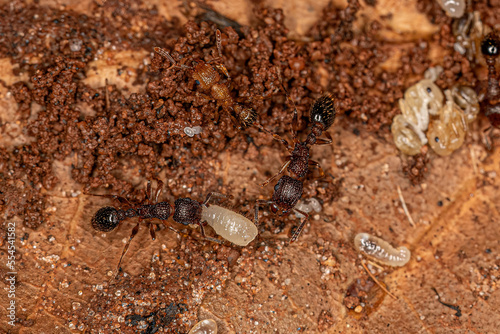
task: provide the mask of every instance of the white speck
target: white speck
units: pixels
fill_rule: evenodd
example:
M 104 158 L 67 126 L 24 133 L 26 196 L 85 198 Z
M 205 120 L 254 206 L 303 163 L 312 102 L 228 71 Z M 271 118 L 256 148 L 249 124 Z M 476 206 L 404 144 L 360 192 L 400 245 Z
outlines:
M 73 52 L 75 52 L 80 51 L 83 43 L 82 40 L 78 39 L 72 39 L 70 40 L 69 41 L 70 50 Z

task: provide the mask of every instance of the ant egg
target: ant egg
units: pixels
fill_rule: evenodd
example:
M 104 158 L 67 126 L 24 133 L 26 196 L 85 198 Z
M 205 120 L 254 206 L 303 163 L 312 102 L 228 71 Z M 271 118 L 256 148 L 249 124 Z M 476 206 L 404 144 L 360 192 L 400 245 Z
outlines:
M 217 334 L 217 324 L 214 320 L 210 319 L 205 319 L 195 324 L 188 334 Z
M 437 0 L 438 4 L 446 11 L 447 15 L 454 18 L 458 18 L 462 17 L 465 11 L 465 7 L 466 5 L 465 0 Z
M 188 127 L 184 128 L 184 131 L 186 135 L 190 137 L 194 137 L 194 135 L 200 134 L 202 130 L 203 129 L 199 126 L 192 127 L 194 128 Z
M 233 211 L 217 205 L 211 204 L 212 205 L 202 207 L 201 219 L 214 229 L 217 234 L 236 245 L 241 246 L 245 246 L 255 239 L 258 233 L 257 227 L 252 221 L 240 214 Z
M 404 266 L 409 261 L 411 254 L 409 250 L 405 247 L 400 247 L 396 249 L 387 242 L 379 238 L 366 233 L 360 233 L 355 236 L 354 241 L 355 249 L 382 264 L 393 266 Z
M 419 153 L 421 148 L 424 144 L 421 140 L 419 135 L 414 131 L 412 127 L 405 119 L 404 115 L 398 115 L 394 117 L 393 122 L 391 126 L 391 131 L 393 135 L 395 144 L 400 151 L 405 154 L 410 155 L 415 155 Z
M 446 92 L 449 97 L 445 107 L 441 111 L 439 119 L 431 122 L 427 135 L 431 147 L 438 155 L 445 156 L 449 155 L 463 144 L 466 131 L 466 121 L 463 113 L 452 100 L 451 94 L 448 90 L 447 92 Z

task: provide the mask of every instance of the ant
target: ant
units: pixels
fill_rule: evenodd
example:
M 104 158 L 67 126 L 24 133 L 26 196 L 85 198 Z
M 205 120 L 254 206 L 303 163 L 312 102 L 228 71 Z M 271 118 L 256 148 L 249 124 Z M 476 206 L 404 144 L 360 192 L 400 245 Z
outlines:
M 297 110 L 294 104 L 294 113 L 292 123 L 292 138 L 294 145 L 293 147 L 288 141 L 276 134 L 271 133 L 274 139 L 278 140 L 284 144 L 290 154 L 287 158 L 285 163 L 281 167 L 278 173 L 273 176 L 263 183 L 263 187 L 280 175 L 287 169 L 291 176 L 285 175 L 281 177 L 275 186 L 273 196 L 271 200 L 257 200 L 255 211 L 255 219 L 258 223 L 258 214 L 259 204 L 270 204 L 272 213 L 280 212 L 281 216 L 292 210 L 301 214 L 305 217 L 293 234 L 290 242 L 296 241 L 305 225 L 308 218 L 308 214 L 298 209 L 294 208 L 303 193 L 303 179 L 311 166 L 318 168 L 321 178 L 325 175 L 319 163 L 309 159 L 310 155 L 310 147 L 314 145 L 324 145 L 329 144 L 333 141 L 330 135 L 326 130 L 332 125 L 336 115 L 334 100 L 332 94 L 325 94 L 316 100 L 310 111 L 310 120 L 312 127 L 305 141 L 299 141 L 297 137 L 298 121 L 298 115 Z M 324 131 L 327 139 L 318 138 Z M 292 103 L 294 102 L 289 98 Z
M 210 96 L 197 93 L 208 100 L 215 99 L 220 106 L 229 114 L 234 123 L 239 125 L 239 129 L 244 129 L 249 127 L 255 122 L 257 114 L 255 110 L 246 107 L 236 102 L 230 94 L 230 86 L 229 82 L 231 78 L 225 66 L 221 63 L 222 59 L 222 39 L 220 30 L 216 29 L 216 43 L 218 52 L 218 56 L 211 61 L 205 62 L 200 59 L 194 60 L 195 66 L 189 66 L 182 64 L 178 65 L 169 52 L 159 47 L 154 48 L 155 52 L 169 60 L 172 65 L 167 70 L 173 68 L 188 69 L 192 71 L 192 76 L 196 83 L 201 86 L 201 90 L 208 92 Z M 220 71 L 227 77 L 227 82 L 222 82 Z M 264 99 L 264 97 L 260 97 L 259 99 Z
M 488 118 L 492 127 L 500 128 L 500 93 L 499 78 L 496 71 L 495 64 L 500 52 L 500 41 L 498 37 L 495 33 L 490 33 L 481 41 L 481 50 L 486 60 L 488 68 L 488 86 L 486 95 L 483 103 L 485 111 L 485 114 Z
M 220 240 L 206 236 L 204 226 L 209 225 L 220 235 L 227 240 L 239 246 L 245 246 L 255 238 L 258 232 L 256 224 L 245 217 L 233 211 L 215 204 L 208 204 L 213 197 L 231 198 L 233 197 L 214 192 L 209 193 L 203 203 L 187 198 L 177 199 L 174 204 L 174 209 L 167 201 L 157 202 L 163 187 L 163 182 L 158 180 L 154 195 L 150 180 L 147 185 L 145 202 L 134 206 L 129 201 L 122 197 L 110 195 L 98 195 L 106 197 L 112 197 L 129 206 L 128 210 L 109 206 L 99 209 L 92 218 L 91 223 L 94 229 L 101 232 L 109 232 L 115 229 L 124 219 L 139 217 L 139 221 L 133 229 L 129 238 L 122 252 L 116 271 L 118 273 L 123 257 L 127 252 L 131 242 L 138 232 L 143 220 L 157 219 L 162 221 L 161 225 L 169 218 L 173 211 L 173 221 L 185 225 L 195 224 L 199 225 L 203 238 L 218 243 L 223 243 Z M 152 241 L 156 239 L 154 228 L 155 223 L 147 221 Z M 176 229 L 166 225 L 170 229 L 180 234 Z

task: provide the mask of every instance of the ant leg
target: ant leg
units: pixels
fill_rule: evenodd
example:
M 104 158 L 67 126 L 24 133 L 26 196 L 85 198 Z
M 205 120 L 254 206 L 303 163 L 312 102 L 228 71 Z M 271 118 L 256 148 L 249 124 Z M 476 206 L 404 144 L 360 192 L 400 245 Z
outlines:
M 289 100 L 292 104 L 294 109 L 294 113 L 292 123 L 292 138 L 295 144 L 296 142 L 297 144 L 298 121 L 298 114 L 296 106 L 290 95 L 284 85 L 283 82 L 279 68 L 277 68 L 277 72 L 279 79 L 281 87 L 285 93 L 286 95 L 287 100 Z
M 326 131 L 324 133 L 327 138 L 328 139 L 320 138 L 316 139 L 316 141 L 315 145 L 325 145 L 330 144 L 334 141 L 333 140 L 330 133 Z
M 206 206 L 212 198 L 213 197 L 217 197 L 227 199 L 231 199 L 235 198 L 231 195 L 226 195 L 221 193 L 215 192 L 210 192 L 207 196 L 205 200 L 202 204 L 204 206 Z
M 168 70 L 172 68 L 178 68 L 182 69 L 183 68 L 188 69 L 192 69 L 194 68 L 183 64 L 178 65 L 176 61 L 174 59 L 169 53 L 169 52 L 162 48 L 158 47 L 154 47 L 154 51 L 160 55 L 168 59 L 172 65 L 168 68 L 166 69 Z
M 217 29 L 216 32 L 216 43 L 218 51 L 219 57 L 220 58 L 222 58 L 222 44 L 221 40 L 222 38 L 221 33 L 219 29 Z
M 208 62 L 209 63 L 214 62 L 218 62 L 220 63 L 214 66 L 225 75 L 228 79 L 228 80 L 232 80 L 227 70 L 223 64 L 221 64 L 223 58 L 222 55 L 222 37 L 221 33 L 219 29 L 217 29 L 216 32 L 216 44 L 218 52 L 218 57 Z
M 290 240 L 290 243 L 295 242 L 298 238 L 304 227 L 306 222 L 308 219 L 309 215 L 305 212 L 301 210 L 293 208 L 294 211 L 299 213 L 305 216 L 303 220 L 299 226 L 297 227 Z
M 298 121 L 298 113 L 296 108 L 294 104 L 294 112 L 292 122 L 292 139 L 294 143 L 296 143 L 298 142 L 297 138 L 298 126 L 299 122 Z M 290 99 L 291 101 L 291 98 Z M 293 101 L 292 102 L 293 104 Z
M 206 94 L 200 93 L 201 92 L 196 92 L 196 95 L 201 97 L 207 100 L 208 101 L 215 100 L 212 97 Z
M 172 227 L 165 221 L 161 221 L 162 224 L 166 227 L 178 234 L 181 235 L 186 236 L 186 234 L 182 232 L 181 232 L 176 229 Z
M 270 178 L 261 185 L 263 187 L 265 186 L 276 178 L 283 173 L 286 168 L 287 168 L 291 161 L 291 156 L 289 156 L 288 155 L 287 160 L 281 167 L 278 173 L 277 173 Z
M 152 191 L 151 180 L 148 180 L 147 183 L 146 191 L 145 196 L 146 202 L 147 204 L 151 204 L 152 195 Z
M 120 204 L 124 204 L 129 206 L 133 206 L 133 204 L 125 198 L 120 196 L 115 195 L 101 194 L 89 194 L 89 195 L 102 197 L 111 198 L 120 202 Z
M 207 240 L 218 243 L 219 244 L 223 244 L 223 241 L 222 241 L 218 239 L 206 236 L 204 228 L 202 223 L 198 223 L 199 226 L 201 231 L 202 237 Z
M 273 138 L 274 139 L 281 142 L 282 144 L 286 146 L 287 150 L 291 152 L 293 151 L 293 147 L 288 143 L 288 141 L 277 134 L 273 133 L 269 131 L 263 127 L 259 125 L 258 124 L 258 128 L 262 130 L 264 132 L 270 134 Z
M 155 241 L 156 239 L 156 234 L 154 228 L 154 224 L 150 223 L 148 224 L 149 226 L 149 230 L 152 240 Z
M 259 209 L 259 205 L 262 204 L 262 205 L 267 204 L 271 204 L 274 202 L 270 200 L 265 200 L 257 199 L 255 205 L 255 210 L 254 223 L 257 227 L 259 224 L 258 213 Z
M 105 82 L 105 95 L 106 107 L 106 111 L 108 111 L 109 113 L 110 107 L 109 91 L 108 88 L 108 80 L 106 77 Z
M 154 203 L 158 203 L 158 198 L 160 197 L 161 191 L 162 193 L 164 183 L 160 180 L 157 180 L 157 187 L 156 192 L 154 198 Z
M 127 252 L 129 248 L 131 241 L 136 235 L 138 233 L 140 225 L 140 221 L 133 229 L 128 241 L 127 242 L 123 250 L 117 267 L 115 277 L 118 275 L 118 272 L 120 268 L 120 265 L 124 256 Z
M 491 135 L 493 128 L 494 127 L 490 126 L 484 130 L 483 131 L 483 141 L 487 151 L 491 151 L 492 149 Z
M 308 165 L 318 169 L 318 170 L 320 174 L 319 178 L 323 178 L 325 175 L 325 174 L 322 168 L 318 162 L 311 160 L 309 160 L 308 163 Z

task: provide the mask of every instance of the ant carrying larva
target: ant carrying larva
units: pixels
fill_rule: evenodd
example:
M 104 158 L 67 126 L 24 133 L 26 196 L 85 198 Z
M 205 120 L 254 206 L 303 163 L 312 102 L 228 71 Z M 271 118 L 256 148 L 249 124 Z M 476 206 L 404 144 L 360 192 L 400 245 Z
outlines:
M 246 246 L 258 235 L 256 224 L 244 216 L 224 207 L 208 203 L 215 197 L 229 198 L 229 196 L 213 192 L 209 193 L 203 203 L 187 198 L 181 198 L 176 200 L 173 208 L 167 201 L 157 202 L 162 190 L 163 182 L 159 180 L 155 194 L 148 180 L 145 201 L 136 205 L 131 204 L 124 198 L 116 196 L 109 196 L 118 200 L 129 208 L 124 209 L 107 206 L 100 209 L 95 213 L 91 221 L 92 227 L 96 230 L 102 232 L 109 232 L 113 230 L 123 221 L 129 218 L 139 217 L 139 221 L 132 230 L 131 234 L 124 247 L 117 268 L 118 273 L 123 257 L 127 252 L 131 242 L 138 232 L 143 220 L 147 220 L 146 224 L 149 228 L 150 234 L 153 242 L 156 238 L 154 225 L 163 224 L 177 233 L 179 232 L 165 223 L 172 213 L 174 222 L 186 225 L 195 224 L 199 226 L 204 239 L 218 243 L 223 243 L 218 239 L 206 236 L 204 226 L 208 225 L 212 227 L 217 234 L 234 244 L 240 246 Z M 161 223 L 153 223 L 153 219 L 161 220 Z

